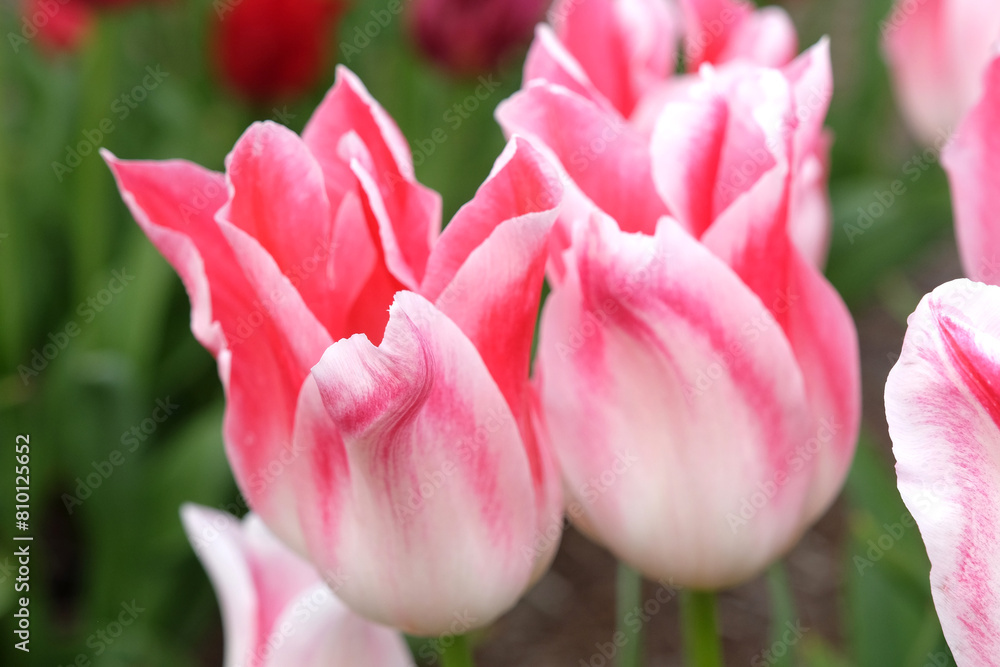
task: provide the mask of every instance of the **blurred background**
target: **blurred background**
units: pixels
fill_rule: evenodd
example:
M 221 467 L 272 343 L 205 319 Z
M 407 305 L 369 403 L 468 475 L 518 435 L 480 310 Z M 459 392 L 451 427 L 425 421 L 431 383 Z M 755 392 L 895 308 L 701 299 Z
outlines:
M 189 303 L 178 278 L 132 221 L 97 150 L 103 146 L 122 158 L 185 158 L 217 170 L 242 131 L 254 120 L 273 119 L 299 132 L 331 83 L 338 61 L 354 69 L 410 139 L 419 180 L 443 194 L 445 221 L 482 183 L 504 142 L 491 110 L 518 87 L 525 44 L 546 3 L 508 0 L 509 8 L 480 22 L 489 34 L 475 35 L 454 13 L 476 3 L 411 0 L 161 0 L 155 3 L 112 0 L 3 0 L 0 14 L 0 255 L 0 451 L 12 453 L 0 467 L 0 615 L 11 638 L 16 563 L 12 556 L 13 446 L 17 433 L 31 436 L 32 636 L 30 659 L 0 641 L 0 665 L 221 665 L 222 633 L 216 598 L 180 527 L 179 504 L 193 501 L 239 514 L 246 512 L 225 461 L 221 439 L 223 397 L 214 361 L 189 333 Z M 723 595 L 720 602 L 727 664 L 902 667 L 951 664 L 929 594 L 927 555 L 896 490 L 882 401 L 883 384 L 901 346 L 906 318 L 924 292 L 961 274 L 953 239 L 949 194 L 936 150 L 917 146 L 900 123 L 879 46 L 879 23 L 889 12 L 891 0 L 787 0 L 804 48 L 828 33 L 832 39 L 836 91 L 828 123 L 835 135 L 830 185 L 835 215 L 828 275 L 857 318 L 862 348 L 865 421 L 857 456 L 842 498 L 783 562 L 757 581 Z M 515 610 L 475 637 L 479 665 L 600 665 L 595 647 L 614 633 L 614 560 L 570 528 L 553 569 Z M 647 625 L 647 665 L 682 665 L 676 600 L 659 606 Z M 126 604 L 139 608 L 134 622 L 114 639 L 104 632 Z M 770 649 L 789 622 L 804 631 L 789 651 Z M 492 77 L 486 99 L 474 97 L 481 76 Z M 647 581 L 643 599 L 655 597 L 656 584 Z

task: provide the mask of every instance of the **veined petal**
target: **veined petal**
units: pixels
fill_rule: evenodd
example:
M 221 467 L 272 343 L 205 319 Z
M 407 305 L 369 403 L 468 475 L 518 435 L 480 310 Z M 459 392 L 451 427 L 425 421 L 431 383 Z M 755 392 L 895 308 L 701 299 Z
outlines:
M 778 167 L 767 174 L 733 204 L 703 237 L 703 244 L 735 270 L 746 286 L 755 292 L 784 331 L 803 374 L 814 421 L 812 434 L 822 446 L 807 460 L 817 475 L 811 486 L 807 520 L 811 522 L 825 511 L 841 488 L 854 454 L 860 422 L 860 360 L 856 331 L 850 314 L 837 292 L 791 242 L 788 229 L 789 185 L 786 170 Z
M 522 552 L 530 547 L 537 524 L 535 490 L 528 458 L 513 414 L 473 345 L 453 322 L 416 293 L 399 292 L 381 345 L 377 348 L 361 335 L 333 344 L 313 371 L 325 411 L 311 419 L 328 420 L 343 439 L 350 483 L 345 491 L 344 474 L 327 488 L 338 498 L 324 503 L 319 479 L 316 483 L 320 502 L 309 504 L 305 511 L 315 513 L 306 532 L 310 555 L 322 568 L 346 573 L 339 594 L 351 607 L 367 617 L 422 635 L 447 631 L 459 615 L 468 619 L 465 629 L 486 624 L 514 604 L 528 583 L 535 563 Z M 327 451 L 322 444 L 308 445 L 304 460 L 311 468 L 324 469 L 310 462 Z M 321 426 L 314 433 L 330 432 Z
M 958 665 L 979 667 L 1000 666 L 1000 443 L 1000 288 L 958 279 L 938 288 L 924 298 L 911 318 L 900 358 L 889 375 L 885 394 L 887 419 L 893 444 L 900 494 L 919 526 L 931 563 L 932 593 L 944 633 Z
M 808 439 L 809 417 L 804 401 L 804 380 L 785 337 L 765 306 L 726 266 L 668 218 L 660 223 L 655 237 L 621 232 L 611 220 L 596 218 L 577 228 L 566 281 L 548 297 L 543 314 L 536 372 L 543 421 L 565 477 L 569 516 L 583 529 L 649 577 L 671 577 L 680 585 L 707 589 L 738 583 L 756 574 L 798 538 L 809 478 L 794 471 L 797 449 Z M 761 488 L 771 488 L 770 501 L 747 528 L 733 525 L 743 503 Z

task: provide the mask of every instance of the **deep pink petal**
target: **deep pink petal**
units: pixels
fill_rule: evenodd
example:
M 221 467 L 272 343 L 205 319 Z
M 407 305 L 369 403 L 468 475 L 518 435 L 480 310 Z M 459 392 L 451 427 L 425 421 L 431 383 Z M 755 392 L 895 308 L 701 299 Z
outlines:
M 334 206 L 338 205 L 345 191 L 355 187 L 353 161 L 357 161 L 371 177 L 374 189 L 385 208 L 387 225 L 380 226 L 379 231 L 384 245 L 385 263 L 396 279 L 414 288 L 422 278 L 431 247 L 440 230 L 441 203 L 439 195 L 415 181 L 408 143 L 388 114 L 370 95 L 358 78 L 342 65 L 337 71 L 337 81 L 304 129 L 303 138 L 321 165 L 326 179 L 330 201 Z
M 653 176 L 658 191 L 673 215 L 698 239 L 715 219 L 715 193 L 729 118 L 729 104 L 720 96 L 707 91 L 704 95 L 695 96 L 692 100 L 667 104 L 662 111 L 651 141 Z
M 667 211 L 653 184 L 648 141 L 629 127 L 621 117 L 606 111 L 558 86 L 536 83 L 517 93 L 498 107 L 496 114 L 507 135 L 519 134 L 534 140 L 545 147 L 558 160 L 568 176 L 593 203 L 617 220 L 626 231 L 652 232 L 659 217 Z
M 689 71 L 697 71 L 703 63 L 723 63 L 722 55 L 726 50 L 733 35 L 754 11 L 749 3 L 730 0 L 679 0 L 685 18 L 685 60 Z
M 550 20 L 560 41 L 587 74 L 589 81 L 623 116 L 628 117 L 648 87 L 666 78 L 673 70 L 676 41 L 676 29 L 667 4 L 654 0 L 561 0 L 550 11 Z
M 332 331 L 342 331 L 343 313 L 350 304 L 339 300 L 331 286 L 334 269 L 334 220 L 326 193 L 323 173 L 318 163 L 299 136 L 279 124 L 268 122 L 252 125 L 239 140 L 227 159 L 227 175 L 231 194 L 230 200 L 220 213 L 221 217 L 256 239 L 293 283 L 315 316 Z
M 958 279 L 942 286 L 924 298 L 911 318 L 899 361 L 889 375 L 885 394 L 887 418 L 892 439 L 900 493 L 919 527 L 930 559 L 932 593 L 944 633 L 958 665 L 984 667 L 1000 665 L 1000 516 L 1000 330 L 1000 288 Z
M 224 434 L 228 455 L 239 485 L 255 510 L 291 545 L 303 544 L 295 520 L 288 520 L 294 508 L 285 502 L 292 487 L 285 476 L 272 482 L 268 469 L 290 446 L 297 397 L 308 372 L 332 341 L 271 257 L 252 237 L 228 223 L 219 224 L 212 218 L 225 203 L 225 188 L 220 176 L 184 162 L 123 162 L 106 153 L 105 157 L 116 178 L 123 197 L 142 229 L 179 273 L 192 301 L 192 329 L 199 341 L 216 356 L 227 399 Z

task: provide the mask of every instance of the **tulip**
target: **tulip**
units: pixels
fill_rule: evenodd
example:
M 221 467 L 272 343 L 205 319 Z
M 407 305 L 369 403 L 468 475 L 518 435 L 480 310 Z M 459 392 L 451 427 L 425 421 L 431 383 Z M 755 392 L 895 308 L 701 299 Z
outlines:
M 974 105 L 980 94 L 983 72 L 992 58 L 1000 33 L 1000 3 L 977 0 L 898 0 L 892 13 L 881 25 L 884 46 L 896 92 L 905 119 L 921 141 L 930 144 L 952 133 L 964 114 Z
M 369 622 L 355 615 L 341 603 L 311 565 L 286 547 L 269 532 L 260 518 L 251 514 L 240 522 L 231 515 L 194 505 L 185 505 L 181 513 L 188 536 L 209 575 L 220 599 L 226 640 L 224 664 L 228 667 L 353 667 L 359 665 L 377 665 L 381 667 L 413 666 L 414 662 L 401 635 L 389 629 Z
M 273 532 L 322 570 L 346 573 L 338 594 L 356 613 L 417 635 L 453 631 L 457 615 L 468 628 L 486 624 L 514 604 L 528 585 L 548 566 L 559 540 L 542 537 L 561 519 L 561 494 L 550 454 L 536 443 L 530 423 L 529 361 L 550 229 L 560 197 L 560 185 L 537 151 L 521 139 L 511 140 L 487 181 L 440 235 L 440 197 L 416 182 L 406 140 L 352 73 L 341 67 L 336 83 L 300 136 L 274 123 L 253 124 L 228 157 L 224 176 L 185 162 L 124 162 L 106 154 L 124 198 L 140 226 L 179 273 L 192 301 L 192 333 L 216 357 L 228 400 L 223 433 L 228 457 L 244 495 Z
M 795 29 L 788 16 L 781 8 L 767 7 L 755 12 L 753 3 L 749 0 L 680 0 L 686 23 L 685 54 L 689 71 L 696 71 L 703 63 L 720 63 L 740 59 L 748 59 L 758 64 L 776 67 L 786 64 L 794 57 L 797 50 L 797 37 Z
M 414 6 L 411 21 L 411 30 L 419 47 L 431 59 L 452 72 L 468 75 L 496 69 L 510 52 L 530 40 L 532 28 L 542 17 L 549 0 L 419 0 Z
M 899 491 L 923 538 L 931 564 L 931 590 L 945 636 L 959 667 L 983 667 L 1000 665 L 1000 533 L 997 529 L 1000 509 L 1000 392 L 1000 288 L 962 279 L 946 283 L 924 297 L 911 317 L 899 360 L 890 372 L 885 391 L 886 414 L 895 457 Z
M 1000 228 L 998 214 L 1000 210 L 1000 57 L 991 63 L 986 72 L 983 96 L 965 118 L 954 137 L 943 152 L 942 161 L 950 180 L 958 241 L 966 275 L 975 280 L 991 284 L 1000 284 L 997 255 L 1000 251 Z
M 343 11 L 344 0 L 296 0 L 290 3 L 283 0 L 214 0 L 215 14 L 213 46 L 218 67 L 224 79 L 234 90 L 254 103 L 268 103 L 280 98 L 296 96 L 304 92 L 316 82 L 322 73 L 334 27 Z
M 23 4 L 23 27 L 20 35 L 11 33 L 7 36 L 16 54 L 22 43 L 34 37 L 36 30 L 42 49 L 52 52 L 72 52 L 77 50 L 90 33 L 95 19 L 95 11 L 122 8 L 139 2 L 139 0 L 25 0 Z
M 830 236 L 831 216 L 826 186 L 829 140 L 821 125 L 833 91 L 828 42 L 824 40 L 792 62 L 780 68 L 765 67 L 744 59 L 704 68 L 698 74 L 674 78 L 671 15 L 658 0 L 581 0 L 574 5 L 567 0 L 553 10 L 556 27 L 540 26 L 526 60 L 523 89 L 497 108 L 497 118 L 507 133 L 531 137 L 548 150 L 571 183 L 554 243 L 565 248 L 570 235 L 569 222 L 593 204 L 630 230 L 652 233 L 659 218 L 668 213 L 699 236 L 740 196 L 776 166 L 772 154 L 780 143 L 793 137 L 791 233 L 797 245 L 816 266 L 824 263 Z
M 86 4 L 78 1 L 71 1 L 61 4 L 55 0 L 25 0 L 23 9 L 24 23 L 23 35 L 29 34 L 28 26 L 35 29 L 42 48 L 49 52 L 72 52 L 78 49 L 92 28 L 92 13 Z M 11 42 L 16 54 L 21 42 L 20 37 L 12 33 L 10 37 Z
M 833 288 L 791 242 L 787 229 L 790 193 L 788 155 L 795 141 L 790 136 L 772 157 L 777 164 L 728 207 L 700 238 L 679 221 L 663 215 L 650 229 L 638 224 L 638 208 L 621 207 L 616 218 L 595 207 L 573 226 L 569 246 L 560 253 L 561 272 L 543 309 L 535 371 L 540 439 L 553 449 L 563 473 L 568 516 L 581 530 L 648 577 L 699 590 L 711 590 L 746 582 L 791 548 L 838 494 L 853 456 L 860 416 L 859 353 L 851 316 Z M 692 149 L 704 145 L 697 135 L 687 137 Z M 580 127 L 580 122 L 564 115 L 565 127 Z

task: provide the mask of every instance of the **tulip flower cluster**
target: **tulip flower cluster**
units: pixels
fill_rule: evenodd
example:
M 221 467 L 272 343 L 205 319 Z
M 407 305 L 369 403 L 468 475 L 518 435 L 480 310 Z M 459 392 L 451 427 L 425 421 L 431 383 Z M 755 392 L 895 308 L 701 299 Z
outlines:
M 1000 40 L 1000 7 L 995 3 L 955 0 L 927 3 L 899 2 L 882 30 L 904 114 L 921 139 L 953 133 L 941 157 L 951 184 L 958 244 L 968 280 L 957 280 L 940 286 L 922 300 L 911 318 L 899 361 L 890 373 L 885 390 L 886 413 L 896 458 L 899 491 L 922 533 L 931 563 L 932 594 L 946 638 L 960 667 L 984 667 L 1000 664 L 1000 533 L 998 527 L 1000 420 L 1000 321 L 1000 271 L 1000 56 L 995 49 Z
M 231 664 L 336 664 L 409 664 L 394 628 L 419 636 L 448 632 L 460 614 L 468 628 L 486 625 L 510 608 L 553 561 L 564 518 L 646 576 L 709 591 L 747 581 L 783 555 L 833 502 L 849 468 L 860 423 L 859 359 L 856 333 L 846 306 L 822 275 L 830 224 L 826 185 L 829 140 L 822 127 L 833 86 L 826 40 L 796 58 L 796 34 L 784 12 L 723 0 L 561 0 L 537 31 L 527 57 L 523 88 L 496 110 L 510 141 L 477 193 L 441 232 L 441 199 L 416 180 L 408 144 L 391 118 L 346 67 L 300 136 L 272 122 L 251 125 L 217 174 L 185 161 L 141 162 L 104 155 L 138 224 L 180 275 L 191 300 L 191 331 L 215 357 L 227 400 L 223 434 L 229 463 L 255 515 L 241 524 L 207 510 L 185 509 L 185 525 L 222 598 Z M 324 582 L 336 592 L 298 623 L 295 619 Z M 552 291 L 538 314 L 546 274 Z M 678 56 L 690 72 L 676 75 Z

